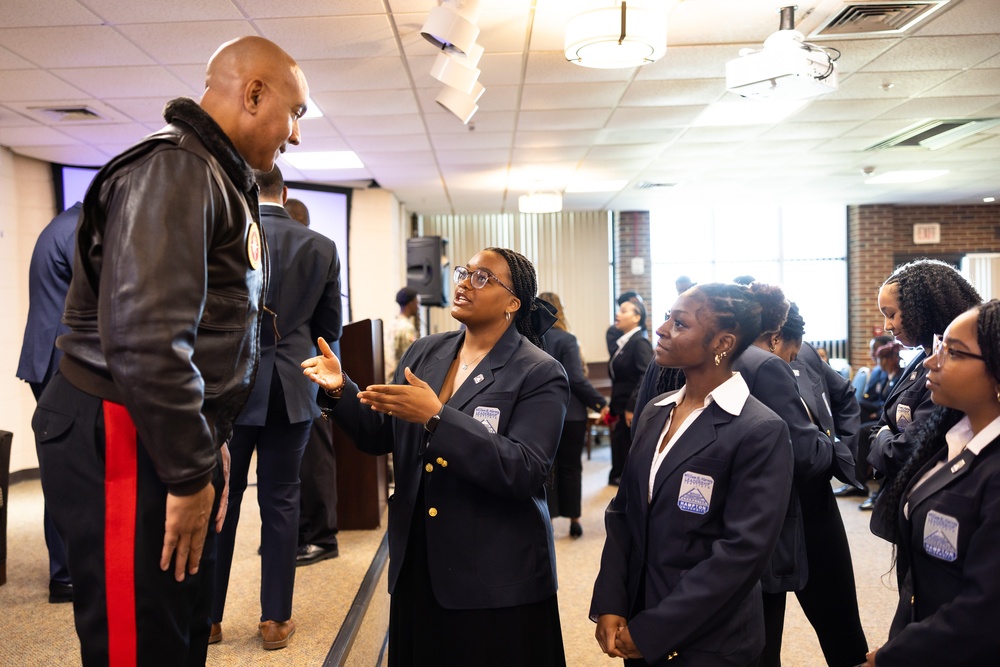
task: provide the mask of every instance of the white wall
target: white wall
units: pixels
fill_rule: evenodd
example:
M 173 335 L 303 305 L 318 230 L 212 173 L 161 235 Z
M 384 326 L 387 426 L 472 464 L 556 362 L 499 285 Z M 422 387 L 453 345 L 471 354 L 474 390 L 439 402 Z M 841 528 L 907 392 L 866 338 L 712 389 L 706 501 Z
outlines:
M 14 433 L 10 471 L 38 468 L 30 422 L 36 404 L 28 384 L 15 377 L 28 309 L 28 272 L 32 250 L 39 233 L 56 213 L 51 170 L 48 163 L 15 155 L 6 148 L 0 148 L 0 303 L 4 303 L 3 324 L 0 328 L 0 396 L 0 428 Z
M 377 189 L 353 190 L 349 233 L 351 322 L 366 319 L 382 319 L 384 323 L 396 316 L 399 310 L 394 297 L 399 289 L 406 285 L 405 264 L 405 252 L 408 224 L 406 212 L 391 192 Z

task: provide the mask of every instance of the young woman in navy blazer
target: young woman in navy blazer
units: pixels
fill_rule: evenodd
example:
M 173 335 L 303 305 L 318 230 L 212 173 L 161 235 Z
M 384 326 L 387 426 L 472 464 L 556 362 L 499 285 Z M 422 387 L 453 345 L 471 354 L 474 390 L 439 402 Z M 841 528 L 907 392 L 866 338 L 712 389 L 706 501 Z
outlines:
M 922 259 L 898 267 L 878 291 L 878 306 L 885 319 L 884 329 L 894 335 L 895 339 L 907 347 L 921 349 L 904 370 L 884 402 L 882 416 L 872 434 L 867 459 L 879 476 L 884 478 L 881 488 L 888 488 L 913 449 L 911 427 L 926 419 L 934 408 L 925 382 L 927 369 L 923 366 L 935 333 L 939 333 L 960 314 L 980 303 L 981 298 L 974 288 L 954 267 L 937 260 Z M 870 529 L 875 534 L 888 540 L 894 532 L 895 508 L 875 497 Z
M 931 399 L 939 407 L 914 435 L 916 449 L 885 496 L 898 509 L 898 575 L 910 582 L 912 593 L 901 599 L 888 643 L 869 654 L 866 665 L 878 667 L 948 665 L 997 665 L 1000 651 L 1000 577 L 996 576 L 1000 563 L 1000 301 L 992 300 L 959 316 L 947 328 L 924 363 Z
M 565 665 L 557 601 L 553 535 L 543 485 L 556 453 L 569 396 L 568 378 L 558 362 L 541 350 L 540 336 L 555 318 L 537 302 L 535 270 L 525 257 L 507 249 L 489 247 L 455 270 L 456 291 L 450 314 L 466 328 L 420 338 L 404 353 L 390 385 L 374 385 L 361 390 L 341 373 L 340 362 L 320 339 L 321 356 L 303 362 L 304 372 L 325 390 L 321 395 L 332 417 L 363 451 L 374 454 L 393 453 L 396 489 L 389 505 L 389 574 L 390 606 L 388 664 L 424 666 L 510 665 L 548 667 Z
M 655 354 L 658 365 L 683 369 L 687 384 L 678 392 L 659 396 L 643 408 L 619 490 L 606 512 L 607 538 L 590 610 L 600 648 L 609 656 L 625 658 L 627 665 L 746 666 L 756 663 L 765 643 L 760 578 L 771 557 L 789 504 L 793 464 L 788 427 L 783 420 L 752 396 L 740 374 L 732 372 L 732 362 L 762 333 L 763 302 L 785 301 L 778 287 L 714 283 L 696 286 L 680 296 L 660 329 Z

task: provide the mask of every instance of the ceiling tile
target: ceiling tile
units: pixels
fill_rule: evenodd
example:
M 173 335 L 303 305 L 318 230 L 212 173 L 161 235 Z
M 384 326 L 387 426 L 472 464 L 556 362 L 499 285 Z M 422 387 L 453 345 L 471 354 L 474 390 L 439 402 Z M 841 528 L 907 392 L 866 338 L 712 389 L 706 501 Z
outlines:
M 72 143 L 72 137 L 64 133 L 48 127 L 37 126 L 30 126 L 4 127 L 2 131 L 4 142 L 19 146 L 23 145 L 44 146 L 64 146 Z
M 604 107 L 595 109 L 570 109 L 547 111 L 522 111 L 519 116 L 518 123 L 518 128 L 528 130 L 543 130 L 547 129 L 558 130 L 589 129 L 597 129 L 603 127 L 608 118 L 609 112 Z
M 975 69 L 958 74 L 940 85 L 926 92 L 926 97 L 948 97 L 970 95 L 987 95 L 1000 96 L 1000 68 L 996 69 Z
M 664 149 L 661 145 L 654 143 L 647 143 L 643 144 L 609 145 L 598 145 L 591 148 L 586 157 L 588 161 L 607 159 L 611 160 L 625 158 L 653 158 L 660 154 Z
M 596 82 L 592 83 L 558 84 L 546 84 L 524 85 L 521 110 L 543 110 L 585 108 L 605 108 L 615 106 L 625 90 L 626 82 Z
M 110 26 L 74 26 L 70 27 L 46 27 L 40 28 L 0 29 L 0 45 L 43 68 L 145 65 L 154 64 L 150 58 Z M 53 49 L 52 44 L 72 44 L 72 49 Z
M 437 168 L 434 159 L 434 155 L 427 151 L 397 151 L 380 153 L 369 151 L 364 154 L 364 164 L 371 168 L 387 166 L 414 167 L 429 168 L 436 172 Z
M 689 79 L 706 79 L 721 78 L 725 76 L 725 63 L 739 56 L 739 48 L 750 45 L 742 44 L 723 44 L 717 45 L 682 46 L 668 46 L 665 56 L 655 63 L 639 68 L 636 80 Z
M 664 145 L 674 140 L 683 130 L 679 128 L 671 128 L 667 129 L 602 129 L 594 140 L 594 144 L 628 144 L 651 143 Z
M 4 102 L 20 101 L 24 102 L 33 101 L 52 101 L 86 97 L 86 94 L 45 71 L 37 70 L 9 70 L 0 72 L 0 90 L 5 91 L 3 97 Z
M 822 100 L 896 99 L 900 100 L 915 96 L 957 75 L 959 70 L 928 70 L 911 72 L 860 72 L 840 80 L 838 90 L 824 96 Z
M 15 110 L 0 105 L 0 128 L 8 127 L 43 127 L 39 122 Z M 9 142 L 4 141 L 3 132 L 1 128 L 0 131 L 0 145 L 8 145 Z
M 224 42 L 243 36 L 258 36 L 258 33 L 251 24 L 245 21 L 204 21 L 202 22 L 190 22 L 133 24 L 119 26 L 118 30 L 133 43 L 138 44 L 158 62 L 166 65 L 189 64 L 196 64 L 204 68 L 209 59 Z M 145 63 L 116 62 L 103 64 L 132 65 Z
M 436 155 L 441 166 L 493 164 L 507 164 L 511 152 L 506 149 L 500 148 L 498 149 L 460 150 L 437 150 Z
M 370 58 L 399 56 L 394 34 L 386 15 L 370 16 L 314 17 L 271 19 L 262 19 L 255 22 L 264 36 L 281 46 L 297 60 Z
M 53 146 L 35 146 L 31 145 L 19 146 L 15 152 L 20 155 L 37 159 L 42 161 L 73 166 L 100 167 L 108 161 L 108 155 L 90 146 L 77 144 L 73 145 Z
M 703 110 L 703 106 L 679 106 L 675 107 L 653 108 L 619 108 L 614 111 L 606 126 L 613 129 L 658 128 L 665 128 L 683 126 L 689 124 Z
M 163 113 L 164 107 L 169 98 L 153 97 L 147 98 L 109 99 L 107 104 L 133 120 L 143 123 L 155 123 L 160 125 L 164 124 Z
M 16 55 L 5 48 L 0 47 L 0 70 L 13 69 L 31 69 L 35 66 L 30 62 Z
M 404 70 L 400 65 L 400 59 L 396 57 L 382 57 L 380 58 L 320 60 L 300 60 L 299 63 L 306 76 L 311 91 L 341 91 L 409 88 L 409 81 Z
M 734 143 L 752 140 L 761 136 L 769 128 L 759 125 L 749 126 L 721 127 L 693 127 L 686 130 L 677 138 L 677 145 L 688 144 L 714 143 L 718 142 Z
M 201 94 L 203 87 L 193 89 L 165 68 L 153 66 L 143 67 L 120 67 L 57 69 L 49 70 L 58 77 L 97 98 L 107 98 L 117 96 L 123 89 L 137 97 L 144 97 L 161 94 L 165 91 L 172 91 L 167 94 L 172 97 L 184 95 Z
M 4 0 L 3 7 L 3 27 L 9 28 L 78 25 L 101 25 L 102 19 L 89 11 L 76 0 L 50 0 L 43 2 L 36 0 Z
M 115 143 L 129 145 L 134 144 L 149 133 L 148 129 L 143 125 L 136 123 L 96 123 L 92 124 L 86 124 L 68 125 L 60 128 L 61 132 L 89 144 L 102 144 Z
M 234 0 L 235 4 L 243 8 L 251 18 L 265 18 L 299 16 L 303 17 L 320 16 L 331 16 L 365 14 L 384 14 L 383 2 L 379 0 L 337 0 L 333 2 L 326 0 L 297 0 L 293 3 L 277 3 L 272 0 Z M 392 4 L 394 8 L 399 4 L 399 0 L 393 0 Z
M 328 117 L 363 115 L 380 116 L 398 114 L 415 114 L 418 110 L 411 89 L 394 90 L 338 91 L 330 92 L 316 92 L 310 95 Z
M 338 116 L 330 120 L 334 125 L 344 136 L 357 135 L 385 135 L 411 132 L 416 133 L 421 133 L 425 130 L 418 117 L 410 114 L 400 115 L 364 116 Z
M 674 79 L 672 80 L 636 80 L 629 86 L 620 104 L 627 107 L 646 106 L 683 106 L 713 103 L 726 93 L 726 86 L 723 79 Z
M 427 127 L 433 135 L 455 133 L 463 133 L 471 131 L 496 132 L 513 132 L 515 115 L 510 112 L 478 112 L 473 118 L 468 125 L 464 125 L 457 117 L 449 113 L 430 114 L 426 116 Z
M 515 53 L 519 57 L 523 50 L 528 33 L 528 25 L 529 13 L 524 10 L 523 3 L 512 3 L 497 9 L 487 9 L 482 12 L 476 24 L 482 30 L 476 42 L 484 47 L 486 53 Z
M 425 134 L 408 134 L 406 135 L 359 136 L 349 137 L 347 141 L 352 149 L 361 155 L 371 152 L 412 151 L 430 151 L 430 144 Z
M 513 161 L 517 163 L 530 163 L 578 161 L 584 158 L 589 150 L 587 146 L 564 146 L 562 147 L 546 147 L 516 148 L 513 153 Z
M 991 0 L 961 0 L 961 2 L 952 2 L 933 16 L 926 25 L 918 29 L 915 34 L 922 36 L 970 35 L 979 34 L 1000 33 L 1000 13 L 995 2 Z
M 531 148 L 573 146 L 588 146 L 596 142 L 598 137 L 603 130 L 575 130 L 535 131 L 519 128 L 515 140 L 515 145 L 519 148 Z
M 796 113 L 794 118 L 794 122 L 824 121 L 851 120 L 857 123 L 859 119 L 868 119 L 879 115 L 900 104 L 901 100 L 830 100 L 826 98 L 818 98 L 803 109 Z
M 864 67 L 864 71 L 890 72 L 895 71 L 928 70 L 953 70 L 971 67 L 984 60 L 1000 53 L 1000 40 L 983 39 L 976 36 L 950 36 L 933 38 L 923 37 L 914 37 L 907 39 L 874 60 Z
M 975 114 L 1000 101 L 998 97 L 986 97 L 971 96 L 967 97 L 925 98 L 910 100 L 903 103 L 881 115 L 879 119 L 910 118 L 961 118 Z
M 199 0 L 195 2 L 132 2 L 124 3 L 119 0 L 86 0 L 85 5 L 109 24 L 147 23 L 189 21 L 242 20 L 243 15 L 230 0 Z
M 771 128 L 762 136 L 768 140 L 779 141 L 796 141 L 808 139 L 826 139 L 833 138 L 854 127 L 858 124 L 856 122 L 799 122 L 783 123 Z
M 529 54 L 525 80 L 525 84 L 554 83 L 575 83 L 621 81 L 628 81 L 632 74 L 632 69 L 595 69 L 578 66 L 567 61 L 561 50 L 557 52 L 539 52 L 533 51 Z

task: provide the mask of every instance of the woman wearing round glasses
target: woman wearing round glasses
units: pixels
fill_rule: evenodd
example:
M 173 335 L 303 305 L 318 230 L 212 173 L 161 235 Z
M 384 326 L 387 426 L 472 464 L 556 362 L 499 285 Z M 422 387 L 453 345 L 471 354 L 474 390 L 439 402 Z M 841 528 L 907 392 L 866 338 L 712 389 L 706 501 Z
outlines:
M 457 285 L 450 314 L 466 329 L 419 338 L 402 357 L 391 384 L 360 389 L 341 372 L 340 362 L 321 338 L 321 356 L 303 362 L 304 373 L 323 388 L 327 411 L 365 453 L 394 455 L 396 489 L 389 506 L 389 665 L 565 665 L 557 602 L 554 545 L 543 486 L 557 449 L 569 395 L 568 378 L 559 363 L 541 350 L 540 337 L 555 319 L 536 297 L 535 269 L 524 256 L 504 248 L 487 248 L 453 273 Z
M 981 299 L 973 286 L 952 266 L 936 260 L 921 259 L 898 267 L 878 291 L 878 306 L 885 319 L 884 329 L 903 345 L 912 348 L 922 348 L 906 367 L 885 400 L 881 417 L 870 439 L 870 451 L 866 459 L 883 479 L 882 488 L 888 489 L 913 449 L 912 433 L 914 426 L 926 419 L 933 409 L 930 394 L 925 384 L 926 370 L 922 365 L 932 345 L 934 333 L 941 331 L 960 314 L 980 303 Z M 871 529 L 874 534 L 891 541 L 894 530 L 896 508 L 885 503 L 878 495 L 864 509 L 873 509 Z
M 912 593 L 901 599 L 888 643 L 869 654 L 866 665 L 878 667 L 936 665 L 996 665 L 1000 649 L 1000 577 L 996 577 L 1000 559 L 1000 301 L 992 300 L 957 317 L 934 343 L 933 354 L 924 361 L 927 387 L 937 408 L 914 434 L 915 449 L 892 487 L 884 495 L 898 510 L 898 572 L 912 584 Z

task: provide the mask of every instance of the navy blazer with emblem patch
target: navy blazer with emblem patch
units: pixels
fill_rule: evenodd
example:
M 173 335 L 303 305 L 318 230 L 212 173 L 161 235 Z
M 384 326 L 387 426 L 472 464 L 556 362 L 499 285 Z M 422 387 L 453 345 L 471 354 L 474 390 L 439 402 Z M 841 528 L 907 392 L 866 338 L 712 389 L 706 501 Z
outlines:
M 911 667 L 915 665 L 997 665 L 1000 657 L 1000 579 L 997 575 L 1000 564 L 1000 438 L 996 438 L 976 456 L 967 450 L 935 472 L 914 490 L 914 484 L 941 459 L 937 457 L 915 475 L 904 496 L 908 497 L 909 519 L 897 508 L 901 531 L 898 566 L 901 575 L 909 577 L 913 588 L 912 600 L 901 600 L 893 628 L 902 627 L 901 631 L 880 648 L 876 656 L 877 667 Z M 958 522 L 957 537 L 948 533 L 942 547 L 930 546 L 939 556 L 930 555 L 924 545 L 926 531 L 930 541 L 941 537 L 933 526 L 926 530 L 928 513 L 933 512 Z
M 675 652 L 670 665 L 707 667 L 750 664 L 764 649 L 764 627 L 760 580 L 778 540 L 792 488 L 793 462 L 786 423 L 751 395 L 735 417 L 713 402 L 691 424 L 666 455 L 655 477 L 652 502 L 646 502 L 653 454 L 672 407 L 655 405 L 666 393 L 643 407 L 619 490 L 605 513 L 607 537 L 590 609 L 591 619 L 610 613 L 627 618 L 631 637 L 649 665 L 659 665 Z M 688 511 L 695 508 L 682 500 L 682 483 L 687 473 L 711 478 L 711 496 L 706 512 Z
M 332 416 L 362 451 L 373 454 L 393 453 L 395 492 L 389 505 L 389 592 L 394 590 L 405 555 L 412 521 L 425 521 L 431 585 L 438 603 L 448 609 L 502 608 L 542 601 L 555 594 L 557 585 L 553 535 L 543 486 L 557 449 L 569 398 L 568 378 L 560 364 L 510 326 L 445 404 L 433 436 L 420 425 L 378 413 L 357 401 L 358 387 L 349 380 L 339 401 L 329 401 L 320 391 L 320 403 L 333 406 Z M 426 336 L 415 341 L 401 359 L 392 382 L 403 385 L 406 366 L 438 394 L 465 338 L 464 330 Z M 500 416 L 487 427 L 494 409 Z M 416 506 L 422 484 L 423 506 Z

